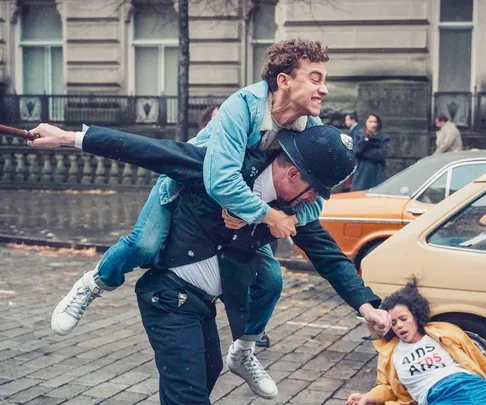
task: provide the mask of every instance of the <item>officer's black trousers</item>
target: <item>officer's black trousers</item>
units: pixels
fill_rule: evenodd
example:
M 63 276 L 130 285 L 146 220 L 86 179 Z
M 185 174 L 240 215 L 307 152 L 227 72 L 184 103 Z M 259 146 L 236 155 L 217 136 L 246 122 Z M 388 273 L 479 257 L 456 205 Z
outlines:
M 159 373 L 160 405 L 210 405 L 209 396 L 222 369 L 222 362 L 219 337 L 215 320 L 216 310 L 214 304 L 199 297 L 190 292 L 185 290 L 168 277 L 164 277 L 160 290 L 148 296 L 143 294 L 138 294 L 138 303 L 143 323 L 151 345 L 155 353 L 155 360 Z

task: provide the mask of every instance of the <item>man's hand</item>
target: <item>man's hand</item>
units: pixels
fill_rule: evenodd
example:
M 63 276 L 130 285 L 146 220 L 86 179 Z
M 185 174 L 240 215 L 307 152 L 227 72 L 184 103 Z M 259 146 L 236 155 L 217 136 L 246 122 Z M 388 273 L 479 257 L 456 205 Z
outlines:
M 382 337 L 390 330 L 391 326 L 391 318 L 390 314 L 386 311 L 381 309 L 375 309 L 371 304 L 367 303 L 362 305 L 358 310 L 365 319 L 369 325 L 371 325 L 378 335 Z
M 54 148 L 62 146 L 74 146 L 75 142 L 75 132 L 67 131 L 61 129 L 57 127 L 47 124 L 42 123 L 38 126 L 30 131 L 31 132 L 39 134 L 40 138 L 26 142 L 30 146 L 40 148 Z
M 234 217 L 230 215 L 226 209 L 222 209 L 222 215 L 225 225 L 227 228 L 237 230 L 247 225 L 247 223 L 243 220 Z
M 366 394 L 354 393 L 349 396 L 346 405 L 376 405 L 376 401 L 372 398 Z
M 263 218 L 262 222 L 268 225 L 271 233 L 274 237 L 278 239 L 296 235 L 296 231 L 297 219 L 295 215 L 290 216 L 281 211 L 271 208 L 268 214 Z

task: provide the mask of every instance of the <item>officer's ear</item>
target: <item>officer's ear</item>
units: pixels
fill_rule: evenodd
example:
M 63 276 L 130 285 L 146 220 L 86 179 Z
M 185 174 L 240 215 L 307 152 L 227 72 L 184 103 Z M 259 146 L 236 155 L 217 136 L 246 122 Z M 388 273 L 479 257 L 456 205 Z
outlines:
M 277 76 L 277 82 L 278 88 L 283 90 L 286 91 L 289 89 L 289 82 L 291 78 L 292 77 L 285 73 L 279 73 Z
M 294 166 L 292 165 L 288 167 L 286 175 L 289 180 L 294 180 L 298 178 L 300 178 L 300 173 L 298 169 Z

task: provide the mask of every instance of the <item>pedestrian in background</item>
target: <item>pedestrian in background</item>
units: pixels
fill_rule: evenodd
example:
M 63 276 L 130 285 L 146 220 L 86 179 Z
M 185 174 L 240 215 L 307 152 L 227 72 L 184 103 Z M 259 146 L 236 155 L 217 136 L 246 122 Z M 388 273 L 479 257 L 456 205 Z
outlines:
M 358 117 L 356 112 L 352 112 L 345 115 L 345 124 L 348 129 L 348 132 L 352 139 L 354 144 L 356 135 L 362 128 L 358 122 Z M 352 176 L 351 176 L 342 184 L 340 192 L 349 192 L 352 188 Z
M 220 105 L 218 104 L 213 104 L 206 107 L 203 111 L 200 116 L 199 123 L 199 129 L 202 129 L 206 127 L 206 126 L 209 122 L 215 116 L 219 109 Z
M 354 143 L 355 138 L 355 135 L 362 129 L 358 122 L 358 117 L 356 112 L 352 112 L 345 115 L 345 124 L 349 131 L 349 134 L 352 138 Z
M 434 155 L 442 153 L 450 152 L 454 152 L 461 151 L 463 148 L 462 140 L 460 132 L 454 123 L 450 122 L 447 116 L 440 114 L 435 117 L 435 126 L 440 129 L 436 133 L 436 149 Z
M 389 136 L 383 132 L 381 120 L 377 114 L 370 114 L 366 120 L 365 128 L 357 131 L 354 140 L 354 151 L 358 162 L 356 171 L 353 176 L 351 191 L 366 190 L 379 184 L 384 181 L 387 155 L 389 140 Z

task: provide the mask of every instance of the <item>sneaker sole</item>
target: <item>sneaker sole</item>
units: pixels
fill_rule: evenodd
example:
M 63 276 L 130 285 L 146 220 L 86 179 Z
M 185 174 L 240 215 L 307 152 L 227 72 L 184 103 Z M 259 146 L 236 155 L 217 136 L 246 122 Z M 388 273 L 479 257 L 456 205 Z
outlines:
M 275 399 L 278 395 L 278 389 L 277 387 L 276 391 L 270 394 L 265 393 L 255 388 L 248 380 L 244 378 L 244 376 L 235 371 L 228 367 L 229 371 L 238 376 L 244 380 L 248 385 L 252 392 L 258 396 L 265 399 Z

